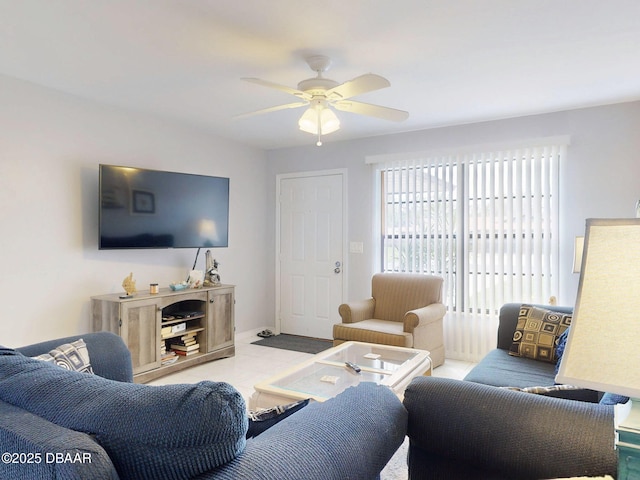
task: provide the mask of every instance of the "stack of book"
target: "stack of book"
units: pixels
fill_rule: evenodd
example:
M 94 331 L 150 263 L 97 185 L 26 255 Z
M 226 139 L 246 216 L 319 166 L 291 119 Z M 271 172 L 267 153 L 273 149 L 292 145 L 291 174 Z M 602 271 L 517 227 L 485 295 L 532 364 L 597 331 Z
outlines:
M 194 354 L 199 353 L 199 345 L 196 338 L 196 333 L 189 333 L 171 340 L 170 349 L 178 355 L 186 356 Z
M 167 351 L 161 355 L 161 365 L 168 365 L 173 363 L 177 361 L 178 357 L 174 351 L 170 350 L 171 351 Z
M 161 360 L 161 365 L 166 365 L 174 363 L 179 358 L 173 350 L 167 350 L 166 340 L 172 333 L 172 325 L 161 327 L 161 336 L 162 338 L 160 342 Z
M 178 357 L 173 350 L 167 350 L 165 341 L 161 340 L 160 344 L 161 356 L 161 365 L 166 365 L 174 363 L 178 358 Z

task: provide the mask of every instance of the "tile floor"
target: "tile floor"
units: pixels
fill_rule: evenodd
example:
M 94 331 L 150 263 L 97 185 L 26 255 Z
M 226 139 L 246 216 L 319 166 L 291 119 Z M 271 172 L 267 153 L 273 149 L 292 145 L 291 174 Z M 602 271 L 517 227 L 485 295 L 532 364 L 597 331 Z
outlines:
M 149 384 L 156 385 L 183 383 L 193 383 L 203 380 L 224 381 L 234 386 L 243 396 L 248 405 L 250 396 L 254 393 L 253 385 L 312 356 L 311 354 L 295 352 L 268 347 L 254 345 L 250 343 L 260 339 L 256 334 L 261 328 L 255 331 L 245 332 L 236 335 L 235 343 L 236 349 L 235 356 L 210 362 L 154 380 Z M 474 364 L 467 362 L 446 359 L 445 364 L 433 370 L 433 376 L 462 379 Z

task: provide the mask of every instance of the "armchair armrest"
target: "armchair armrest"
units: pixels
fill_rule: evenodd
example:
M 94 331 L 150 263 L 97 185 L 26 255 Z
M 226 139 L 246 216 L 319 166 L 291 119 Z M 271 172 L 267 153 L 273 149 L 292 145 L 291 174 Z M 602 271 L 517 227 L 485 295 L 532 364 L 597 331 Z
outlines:
M 245 451 L 234 460 L 200 477 L 199 480 L 211 479 L 294 480 L 313 480 L 372 479 L 377 478 L 380 472 L 404 440 L 406 432 L 407 413 L 399 400 L 388 388 L 369 383 L 362 383 L 356 387 L 349 388 L 336 397 L 321 403 L 313 403 L 280 422 L 255 438 L 248 440 Z
M 404 332 L 412 333 L 416 327 L 426 325 L 441 320 L 444 316 L 446 312 L 445 306 L 441 303 L 433 303 L 433 304 L 410 311 L 405 314 L 403 322 L 404 322 Z
M 343 323 L 352 323 L 373 318 L 375 303 L 375 298 L 369 298 L 365 300 L 346 303 L 339 306 L 339 312 Z
M 617 458 L 614 448 L 614 424 L 613 407 L 512 391 L 475 383 L 441 378 L 420 377 L 413 380 L 405 392 L 404 403 L 409 413 L 408 433 L 410 440 L 409 467 L 410 478 L 503 479 L 531 479 L 585 476 L 616 475 Z

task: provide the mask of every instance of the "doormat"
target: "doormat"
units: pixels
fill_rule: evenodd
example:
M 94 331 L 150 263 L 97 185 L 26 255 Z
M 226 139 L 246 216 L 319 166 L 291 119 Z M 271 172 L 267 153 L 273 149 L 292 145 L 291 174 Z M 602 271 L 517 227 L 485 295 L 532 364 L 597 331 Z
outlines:
M 286 334 L 280 334 L 270 337 L 262 339 L 251 343 L 254 345 L 264 346 L 312 354 L 316 354 L 333 346 L 333 342 L 330 340 L 326 340 L 308 337 Z

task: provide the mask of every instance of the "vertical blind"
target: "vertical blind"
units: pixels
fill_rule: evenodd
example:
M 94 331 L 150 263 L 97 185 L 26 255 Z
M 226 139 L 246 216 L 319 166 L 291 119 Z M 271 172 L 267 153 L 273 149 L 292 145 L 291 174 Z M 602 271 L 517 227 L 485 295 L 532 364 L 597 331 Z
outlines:
M 381 271 L 421 272 L 439 275 L 445 279 L 445 303 L 450 312 L 462 312 L 474 314 L 495 314 L 502 304 L 509 301 L 545 303 L 558 291 L 558 181 L 559 163 L 566 154 L 567 140 L 563 137 L 525 145 L 434 154 L 407 155 L 402 158 L 375 158 L 366 161 L 376 163 L 380 181 Z

